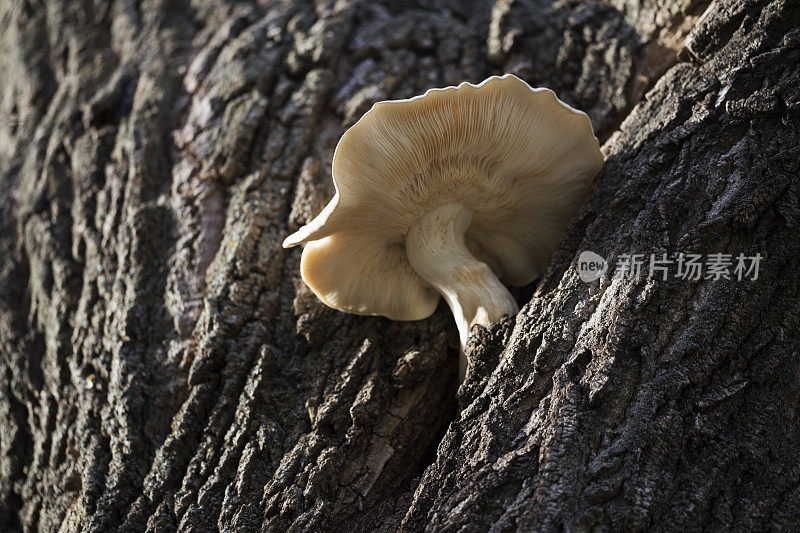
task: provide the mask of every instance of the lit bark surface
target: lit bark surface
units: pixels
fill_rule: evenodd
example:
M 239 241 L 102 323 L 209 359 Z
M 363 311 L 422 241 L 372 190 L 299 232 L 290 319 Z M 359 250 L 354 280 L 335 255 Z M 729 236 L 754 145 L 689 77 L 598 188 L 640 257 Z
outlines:
M 799 214 L 800 10 L 792 0 L 724 2 L 610 0 L 595 2 L 529 0 L 377 2 L 73 1 L 6 1 L 0 5 L 0 531 L 476 531 L 612 529 L 796 529 L 800 524 Z M 298 279 L 299 250 L 281 250 L 282 238 L 315 215 L 332 193 L 329 164 L 339 135 L 378 99 L 410 97 L 427 89 L 506 72 L 554 89 L 564 101 L 589 112 L 608 158 L 587 202 L 539 285 L 518 292 L 523 311 L 515 318 L 473 336 L 471 373 L 456 396 L 457 337 L 446 305 L 426 321 L 403 323 L 339 313 L 322 306 Z M 613 259 L 623 253 L 761 253 L 764 258 L 756 281 L 608 280 L 585 285 L 577 276 L 577 254 L 585 249 Z

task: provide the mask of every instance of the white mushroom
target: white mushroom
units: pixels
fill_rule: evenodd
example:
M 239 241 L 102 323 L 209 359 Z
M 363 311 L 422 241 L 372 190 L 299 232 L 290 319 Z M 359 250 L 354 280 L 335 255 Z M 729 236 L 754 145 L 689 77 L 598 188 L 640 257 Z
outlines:
M 463 381 L 466 368 L 464 349 L 473 324 L 488 325 L 517 312 L 517 303 L 500 279 L 518 286 L 528 284 L 542 274 L 568 223 L 583 202 L 590 183 L 604 161 L 587 115 L 561 102 L 550 89 L 533 89 L 514 75 L 492 76 L 478 85 L 463 83 L 456 87 L 428 90 L 424 95 L 405 100 L 379 102 L 342 136 L 333 159 L 334 198 L 315 219 L 284 240 L 284 248 L 306 243 L 301 260 L 301 277 L 327 306 L 353 313 L 384 316 L 398 320 L 419 320 L 433 313 L 442 294 L 450 307 L 458 325 L 462 349 L 459 377 Z

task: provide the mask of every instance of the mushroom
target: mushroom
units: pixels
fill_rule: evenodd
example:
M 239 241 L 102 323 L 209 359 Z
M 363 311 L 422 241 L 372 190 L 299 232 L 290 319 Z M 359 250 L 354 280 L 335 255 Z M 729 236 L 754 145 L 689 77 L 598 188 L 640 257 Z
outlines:
M 542 274 L 567 225 L 584 200 L 591 180 L 604 162 L 587 115 L 560 101 L 550 89 L 532 87 L 512 74 L 487 78 L 484 82 L 430 90 L 423 95 L 404 100 L 379 102 L 342 136 L 334 154 L 332 171 L 336 195 L 315 219 L 284 240 L 283 247 L 306 244 L 301 259 L 301 275 L 306 284 L 328 306 L 351 313 L 384 316 L 397 320 L 420 320 L 432 314 L 443 295 L 455 318 L 461 342 L 459 382 L 463 381 L 466 370 L 465 348 L 472 325 L 488 325 L 519 311 L 515 299 L 500 280 L 519 286 L 528 284 Z

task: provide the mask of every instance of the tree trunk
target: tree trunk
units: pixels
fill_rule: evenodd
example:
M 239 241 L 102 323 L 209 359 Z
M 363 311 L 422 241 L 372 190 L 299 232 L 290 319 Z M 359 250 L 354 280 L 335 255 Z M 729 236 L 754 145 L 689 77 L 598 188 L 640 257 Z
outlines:
M 800 184 L 800 6 L 792 0 L 715 1 L 553 0 L 238 2 L 219 0 L 4 0 L 0 11 L 0 531 L 419 531 L 793 529 L 800 527 Z M 563 100 L 589 113 L 608 160 L 542 280 L 516 293 L 523 311 L 492 328 L 473 330 L 467 381 L 456 391 L 458 348 L 454 324 L 444 304 L 427 321 L 403 322 L 345 314 L 324 307 L 299 280 L 299 250 L 282 250 L 282 238 L 313 217 L 333 193 L 329 166 L 337 139 L 375 102 L 507 71 L 554 90 Z M 607 274 L 588 284 L 579 279 L 578 255 L 592 250 L 618 267 L 629 253 L 762 256 L 759 274 L 725 280 Z

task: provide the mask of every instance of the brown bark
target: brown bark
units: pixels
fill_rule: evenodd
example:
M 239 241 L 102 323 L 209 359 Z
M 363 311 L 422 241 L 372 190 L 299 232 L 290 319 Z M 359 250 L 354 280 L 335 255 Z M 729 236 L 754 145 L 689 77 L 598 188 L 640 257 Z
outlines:
M 798 339 L 800 10 L 792 0 L 724 2 L 609 0 L 587 2 L 534 0 L 379 2 L 297 2 L 10 0 L 0 5 L 0 507 L 0 530 L 34 531 L 469 531 L 621 529 L 794 529 L 800 525 L 800 364 Z M 455 327 L 443 304 L 432 318 L 408 324 L 325 309 L 298 279 L 299 251 L 279 247 L 286 234 L 315 215 L 332 193 L 329 164 L 339 135 L 377 100 L 408 97 L 434 87 L 506 72 L 554 89 L 564 101 L 589 112 L 608 159 L 542 281 L 517 293 L 523 308 L 518 317 L 474 333 L 468 379 L 457 393 Z M 614 260 L 624 253 L 759 253 L 764 257 L 757 280 L 604 279 L 587 285 L 577 278 L 577 255 L 587 249 Z

